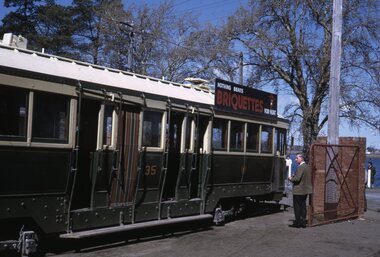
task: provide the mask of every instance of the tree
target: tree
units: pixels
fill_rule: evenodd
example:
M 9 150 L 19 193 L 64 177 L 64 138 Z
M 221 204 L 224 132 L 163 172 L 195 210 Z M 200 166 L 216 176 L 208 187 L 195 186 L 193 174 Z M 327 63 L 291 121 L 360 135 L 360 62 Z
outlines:
M 328 119 L 326 112 L 326 97 L 328 93 L 330 70 L 331 31 L 332 15 L 332 1 L 296 0 L 274 0 L 272 1 L 251 1 L 247 8 L 241 8 L 232 16 L 224 27 L 224 33 L 230 37 L 231 42 L 239 42 L 239 47 L 244 50 L 249 60 L 247 64 L 252 67 L 252 75 L 248 80 L 256 86 L 269 85 L 276 87 L 276 90 L 284 91 L 297 97 L 298 102 L 288 103 L 285 109 L 285 114 L 291 121 L 301 123 L 300 129 L 305 149 L 313 143 Z M 380 90 L 374 74 L 380 70 L 374 65 L 379 53 L 379 3 L 375 1 L 354 1 L 345 1 L 343 17 L 343 38 L 342 75 L 341 88 L 342 92 L 341 103 L 341 117 L 346 118 L 353 124 L 367 125 L 379 131 L 379 106 L 375 96 L 371 92 Z
M 86 61 L 95 64 L 100 64 L 101 62 L 100 57 L 102 53 L 103 46 L 101 42 L 102 25 L 103 19 L 101 8 L 102 2 L 101 0 L 73 0 L 73 20 L 76 25 L 74 36 L 75 48 L 83 61 Z
M 367 152 L 371 153 L 375 153 L 379 150 L 374 146 L 368 146 L 367 148 Z
M 131 5 L 125 11 L 121 1 L 106 1 L 74 0 L 75 20 L 77 27 L 74 37 L 78 51 L 82 55 L 82 59 L 95 64 L 102 65 L 156 77 L 164 77 L 171 80 L 180 81 L 192 72 L 188 65 L 192 58 L 192 53 L 188 51 L 188 37 L 196 28 L 197 24 L 189 16 L 183 17 L 176 16 L 173 10 L 173 1 L 165 1 L 156 6 L 143 5 L 139 6 Z
M 72 36 L 74 31 L 74 25 L 71 18 L 72 14 L 72 8 L 59 5 L 54 2 L 55 1 L 48 0 L 45 5 L 37 6 L 37 13 L 35 29 L 37 33 L 38 37 L 36 39 L 36 45 L 39 49 L 44 48 L 47 53 L 53 54 L 66 57 L 73 58 L 77 57 L 73 52 L 73 40 Z
M 192 71 L 191 67 L 194 57 L 193 45 L 191 39 L 191 35 L 198 29 L 198 22 L 190 15 L 186 14 L 182 16 L 178 16 L 174 11 L 174 1 L 165 1 L 156 6 L 152 6 L 144 5 L 140 7 L 132 6 L 126 11 L 132 14 L 133 28 L 128 32 L 133 31 L 133 71 L 139 73 L 175 81 L 181 81 L 186 77 L 190 75 Z
M 209 78 L 222 77 L 231 81 L 236 81 L 236 72 L 239 66 L 239 56 L 231 45 L 231 43 L 225 35 L 222 29 L 213 25 L 209 24 L 203 28 L 193 33 L 189 40 L 192 44 L 192 48 L 194 49 L 194 63 L 192 70 L 195 77 Z
M 149 15 L 151 21 L 148 22 L 154 26 L 148 26 L 147 35 L 146 39 L 152 39 L 151 45 L 143 48 L 152 50 L 150 53 L 150 58 L 143 60 L 149 65 L 146 65 L 146 71 L 151 75 L 169 80 L 182 82 L 185 77 L 191 76 L 194 54 L 193 42 L 191 40 L 191 35 L 197 30 L 199 25 L 194 17 L 186 14 L 182 16 L 176 15 L 173 8 L 173 1 L 168 2 L 164 2 L 154 10 L 150 10 L 156 15 Z
M 23 1 L 13 0 L 6 0 L 3 6 L 17 8 L 4 17 L 2 26 L 0 32 L 5 33 L 9 32 L 17 35 L 21 35 L 28 39 L 28 48 L 40 51 L 44 48 L 47 53 L 52 53 L 63 56 L 72 57 L 68 51 L 72 43 L 71 37 L 72 33 L 72 26 L 70 16 L 70 8 L 58 5 L 52 0 L 48 0 L 44 1 L 40 0 Z
M 72 43 L 71 37 L 72 33 L 71 8 L 58 5 L 52 0 L 48 0 L 44 1 L 40 0 L 21 1 L 15 0 L 7 0 L 3 3 L 5 7 L 12 7 L 17 9 L 7 14 L 3 19 L 3 25 L 0 30 L 0 33 L 12 33 L 16 35 L 21 35 L 28 39 L 28 48 L 40 51 L 43 49 L 48 53 L 71 57 L 70 50 Z
M 101 17 L 101 26 L 99 26 L 99 39 L 102 51 L 98 53 L 102 56 L 99 60 L 99 64 L 118 69 L 125 70 L 131 69 L 128 66 L 128 58 L 130 49 L 129 47 L 132 41 L 129 23 L 132 19 L 132 15 L 129 11 L 125 11 L 121 1 L 103 1 L 97 10 L 94 15 Z
M 15 10 L 7 14 L 2 20 L 3 24 L 0 31 L 2 33 L 13 33 L 16 35 L 22 35 L 28 39 L 29 45 L 33 46 L 35 43 L 35 39 L 37 36 L 37 32 L 35 27 L 36 23 L 38 6 L 43 0 L 30 0 L 26 1 L 16 0 L 4 0 L 4 7 L 9 8 L 15 8 Z

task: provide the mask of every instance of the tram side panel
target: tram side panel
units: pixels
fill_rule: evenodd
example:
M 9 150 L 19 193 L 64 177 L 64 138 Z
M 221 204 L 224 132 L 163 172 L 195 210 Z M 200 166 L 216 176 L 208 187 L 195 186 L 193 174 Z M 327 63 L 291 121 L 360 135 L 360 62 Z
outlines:
M 269 201 L 276 200 L 281 200 L 283 191 L 283 168 L 281 167 L 285 165 L 283 158 L 278 158 L 279 166 L 275 165 L 275 158 L 271 157 L 262 157 L 258 156 L 245 158 L 243 157 L 238 158 L 235 156 L 222 155 L 212 156 L 212 169 L 208 183 L 207 190 L 207 204 L 206 212 L 212 212 L 217 205 L 224 199 L 242 198 L 249 197 L 255 198 L 259 200 L 265 200 Z
M 213 126 L 213 132 L 212 141 L 214 151 L 212 157 L 212 166 L 208 188 L 207 208 L 207 212 L 211 212 L 221 202 L 226 202 L 240 201 L 246 197 L 250 197 L 260 200 L 281 200 L 284 187 L 284 174 L 285 165 L 284 156 L 286 147 L 285 142 L 286 130 L 280 127 L 271 126 L 264 124 L 231 120 L 224 118 L 215 118 Z
M 4 239 L 9 238 L 10 231 L 18 234 L 22 226 L 21 224 L 25 225 L 24 230 L 29 229 L 36 229 L 36 225 L 46 233 L 64 230 L 64 199 L 67 180 L 70 168 L 70 160 L 71 152 L 64 150 L 38 149 L 17 149 L 10 147 L 1 147 L 0 152 L 0 161 L 1 165 L 0 180 L 0 223 L 2 238 Z M 9 224 L 16 225 L 8 230 L 6 229 Z
M 50 233 L 64 230 L 65 225 L 66 191 L 71 168 L 72 150 L 69 140 L 70 115 L 72 111 L 73 101 L 69 96 L 6 85 L 0 85 L 1 118 L 0 125 L 0 161 L 1 165 L 0 172 L 0 229 L 1 238 L 9 238 L 9 234 L 18 233 L 24 224 L 24 230 L 31 229 L 37 229 L 46 233 Z M 5 79 L 2 83 L 8 83 Z
M 45 194 L 64 193 L 66 185 L 68 173 L 70 166 L 71 151 L 54 149 L 33 149 L 27 148 L 23 149 L 11 147 L 0 147 L 0 160 L 2 172 L 0 172 L 0 192 L 1 196 L 10 195 L 14 196 L 18 195 L 20 196 L 36 194 Z
M 224 154 L 219 154 L 213 156 L 214 185 L 224 185 L 241 184 L 244 171 L 244 157 L 240 156 Z
M 181 162 L 177 184 L 177 190 L 176 195 L 178 200 L 187 200 L 191 198 L 191 173 L 193 165 L 194 154 L 192 153 L 184 153 L 182 154 L 181 155 Z
M 160 196 L 160 190 L 161 182 L 163 174 L 162 169 L 163 154 L 160 152 L 146 152 L 141 154 L 141 174 L 139 175 L 138 184 L 135 203 L 135 221 L 137 222 L 147 220 L 152 220 L 157 219 L 158 215 L 158 204 Z
M 228 197 L 236 197 L 251 196 L 270 194 L 272 189 L 271 185 L 273 176 L 276 176 L 277 172 L 274 172 L 273 157 L 261 156 L 240 156 L 224 154 L 213 155 L 212 162 L 212 177 L 213 193 L 221 198 Z
M 273 175 L 273 157 L 261 156 L 240 156 L 224 154 L 214 155 L 213 161 L 214 165 L 213 166 L 215 174 L 214 183 L 217 184 L 232 184 L 255 183 L 270 183 Z

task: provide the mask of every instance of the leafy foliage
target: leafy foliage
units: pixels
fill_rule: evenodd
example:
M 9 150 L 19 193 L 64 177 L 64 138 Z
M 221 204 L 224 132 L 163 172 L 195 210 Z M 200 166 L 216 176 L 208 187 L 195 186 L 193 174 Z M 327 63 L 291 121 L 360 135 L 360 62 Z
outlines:
M 296 1 L 284 0 L 274 0 L 272 1 L 251 1 L 248 7 L 239 9 L 225 26 L 225 34 L 228 34 L 232 41 L 237 41 L 244 48 L 254 75 L 249 79 L 254 85 L 268 84 L 297 97 L 297 102 L 290 102 L 285 108 L 285 116 L 293 121 L 299 122 L 304 146 L 308 146 L 313 143 L 324 125 L 328 121 L 326 99 L 329 87 L 332 15 L 332 1 L 300 0 Z M 375 1 L 345 1 L 343 19 L 344 29 L 342 43 L 343 50 L 341 86 L 342 90 L 341 109 L 341 117 L 347 119 L 354 125 L 367 125 L 378 131 L 380 130 L 380 109 L 378 104 L 379 94 L 372 94 L 379 91 L 378 74 L 379 34 L 379 4 Z
M 30 49 L 41 51 L 41 49 L 45 49 L 47 53 L 70 57 L 73 57 L 71 50 L 73 46 L 73 41 L 72 37 L 73 29 L 73 25 L 71 19 L 71 8 L 58 5 L 52 0 L 43 1 L 39 0 L 22 1 L 14 0 L 7 0 L 3 3 L 5 7 L 12 7 L 16 9 L 7 14 L 3 20 L 3 24 L 0 29 L 0 34 L 11 32 L 17 35 L 22 35 L 28 39 L 28 44 Z

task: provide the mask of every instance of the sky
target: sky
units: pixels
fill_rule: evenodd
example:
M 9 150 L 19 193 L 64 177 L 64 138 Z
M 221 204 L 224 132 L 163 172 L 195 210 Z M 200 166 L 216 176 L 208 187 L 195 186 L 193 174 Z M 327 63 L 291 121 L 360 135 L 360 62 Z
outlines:
M 174 7 L 178 14 L 189 12 L 199 17 L 200 22 L 205 23 L 212 22 L 210 23 L 217 24 L 223 22 L 229 15 L 233 14 L 236 9 L 241 5 L 246 5 L 249 0 L 175 0 Z M 344 137 L 344 136 L 355 137 L 367 137 L 367 146 L 375 146 L 376 148 L 380 148 L 380 132 L 376 133 L 370 129 L 364 128 L 359 129 L 355 128 L 350 128 L 349 125 L 341 122 L 340 127 L 339 136 Z M 278 98 L 278 113 L 281 114 L 285 105 L 290 101 L 295 101 L 295 97 L 293 97 L 279 93 Z M 149 5 L 157 5 L 163 0 L 145 0 L 127 1 L 123 1 L 124 6 L 128 6 L 131 4 L 141 5 L 145 3 Z M 0 0 L 0 20 L 11 10 L 3 6 L 5 0 Z M 63 4 L 70 4 L 72 0 L 59 0 L 56 2 Z M 325 125 L 324 131 L 327 131 L 327 125 Z

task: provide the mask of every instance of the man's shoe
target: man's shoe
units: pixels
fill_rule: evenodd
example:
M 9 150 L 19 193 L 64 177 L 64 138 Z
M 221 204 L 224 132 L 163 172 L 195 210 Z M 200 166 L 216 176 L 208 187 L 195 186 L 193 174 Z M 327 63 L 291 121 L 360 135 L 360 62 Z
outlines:
M 294 228 L 299 228 L 301 227 L 297 224 L 293 223 L 293 224 L 287 226 Z

